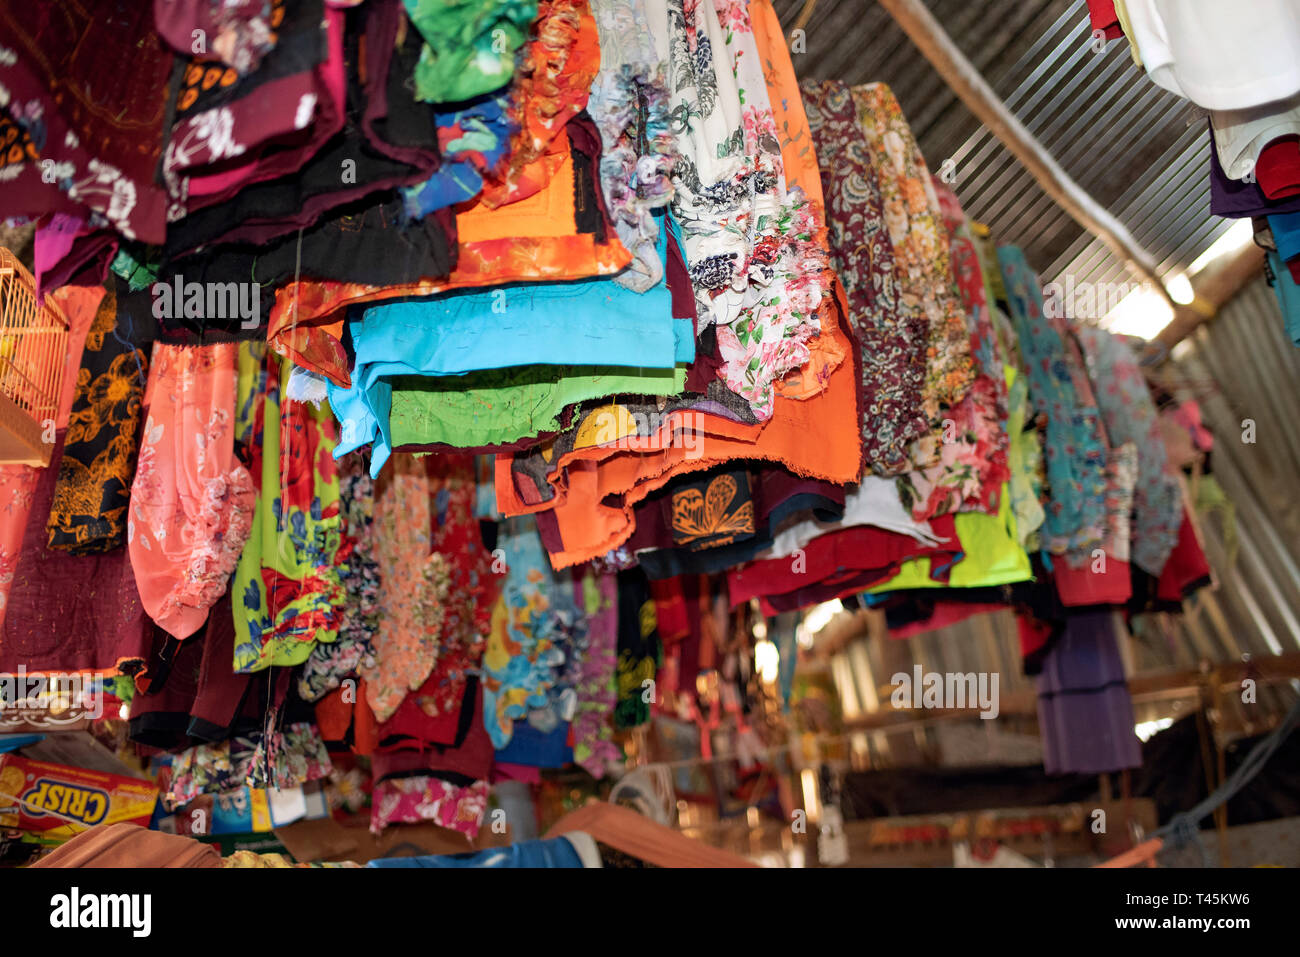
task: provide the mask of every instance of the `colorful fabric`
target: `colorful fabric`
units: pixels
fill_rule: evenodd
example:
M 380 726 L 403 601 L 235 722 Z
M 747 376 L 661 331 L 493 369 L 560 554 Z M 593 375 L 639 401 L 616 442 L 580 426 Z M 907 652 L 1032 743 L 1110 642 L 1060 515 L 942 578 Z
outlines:
M 289 363 L 273 356 L 262 363 L 252 349 L 240 349 L 240 407 L 251 401 L 251 411 L 242 414 L 241 422 L 251 421 L 251 472 L 259 486 L 252 529 L 239 562 L 232 587 L 236 635 L 234 671 L 251 673 L 271 666 L 298 665 L 307 659 L 316 643 L 333 643 L 337 638 L 345 597 L 335 560 L 340 541 L 339 490 L 337 467 L 332 455 L 338 432 L 329 410 L 300 402 L 282 402 L 281 383 L 288 379 Z
M 845 287 L 849 318 L 856 333 L 861 361 L 862 414 L 861 429 L 865 466 L 880 475 L 895 475 L 910 468 L 909 445 L 926 431 L 929 424 L 921 404 L 925 372 L 926 321 L 918 303 L 902 295 L 890 233 L 885 224 L 883 200 L 873 154 L 859 125 L 851 91 L 840 81 L 804 81 L 801 85 L 809 126 L 822 173 L 828 231 L 836 270 Z
M 1094 383 L 1097 402 L 1112 444 L 1134 443 L 1137 447 L 1139 459 L 1137 483 L 1133 493 L 1136 513 L 1132 536 L 1132 560 L 1148 573 L 1158 577 L 1177 542 L 1182 513 L 1181 496 L 1177 480 L 1169 468 L 1159 417 L 1136 356 L 1120 337 L 1091 326 L 1080 326 L 1077 332 Z
M 456 268 L 449 277 L 387 286 L 333 281 L 295 282 L 278 289 L 267 335 L 274 348 L 346 388 L 350 382 L 348 358 L 343 348 L 343 309 L 351 305 L 521 282 L 555 282 L 615 275 L 632 260 L 612 231 L 579 232 L 575 219 L 575 195 L 585 198 L 589 215 L 600 202 L 592 196 L 593 187 L 571 161 L 564 163 L 540 193 L 499 209 L 489 209 L 478 202 L 457 211 L 455 219 L 458 241 Z M 575 120 L 565 128 L 575 149 L 585 157 L 595 157 L 600 142 Z
M 144 404 L 146 415 L 136 472 L 131 488 L 127 543 L 141 598 L 149 615 L 159 626 L 178 639 L 188 638 L 203 626 L 213 604 L 224 594 L 251 529 L 256 498 L 252 476 L 235 458 L 233 445 L 237 352 L 235 343 L 181 348 L 155 342 Z
M 440 209 L 471 200 L 479 195 L 483 186 L 483 173 L 495 167 L 505 155 L 511 143 L 511 125 L 507 112 L 509 100 L 505 94 L 480 99 L 458 110 L 436 113 L 439 149 L 442 155 L 442 163 L 426 182 L 403 188 L 404 206 L 407 216 L 412 219 L 421 219 Z
M 566 633 L 578 625 L 571 574 L 552 572 L 533 519 L 526 516 L 503 520 L 498 526 L 498 548 L 507 568 L 500 601 L 494 610 L 486 650 L 483 659 L 483 698 L 484 720 L 495 748 L 500 751 L 510 743 L 516 719 L 537 717 L 547 725 L 550 718 L 572 717 L 571 707 L 567 714 L 553 715 L 551 691 L 565 662 L 563 646 L 570 639 Z M 552 726 L 538 729 L 549 732 Z
M 41 160 L 25 160 L 8 168 L 5 215 L 39 215 L 48 212 L 88 213 L 95 226 L 109 226 L 127 237 L 157 244 L 165 238 L 166 194 L 154 179 L 161 154 L 168 79 L 174 59 L 153 28 L 153 4 L 126 0 L 89 0 L 67 8 L 49 4 L 9 5 L 0 21 L 0 96 L 10 117 L 29 135 Z
M 170 811 L 190 803 L 202 794 L 219 794 L 244 787 L 288 789 L 328 777 L 333 769 L 327 750 L 316 726 L 309 723 L 294 723 L 274 732 L 268 737 L 262 733 L 246 736 L 236 736 L 220 743 L 199 745 L 180 752 L 173 760 L 170 785 L 163 797 L 164 806 Z
M 1044 315 L 1041 288 L 1018 247 L 999 246 L 997 252 L 1013 321 L 1027 368 L 1029 391 L 1037 411 L 1047 417 L 1045 448 L 1049 496 L 1043 528 L 1043 545 L 1049 552 L 1083 554 L 1101 539 L 1105 531 L 1106 448 L 1097 407 L 1086 407 L 1076 391 L 1076 380 L 1059 327 Z
M 933 431 L 919 439 L 914 457 L 921 461 L 939 460 L 935 465 L 908 473 L 899 483 L 900 494 L 918 520 L 955 510 L 998 513 L 1000 490 L 1010 474 L 1007 466 L 1006 395 L 1003 365 L 999 359 L 978 257 L 955 194 L 937 179 L 932 179 L 950 244 L 950 258 L 958 291 L 967 314 L 971 351 L 977 373 L 969 392 L 947 412 L 937 433 Z
M 178 53 L 224 64 L 243 74 L 256 70 L 264 57 L 274 47 L 278 37 L 276 31 L 283 21 L 285 0 L 154 0 L 154 23 L 159 35 Z M 203 37 L 203 50 L 195 50 L 195 30 Z
M 417 93 L 421 100 L 437 103 L 463 101 L 497 89 L 509 82 L 514 71 L 515 53 L 525 42 L 530 25 L 537 16 L 538 0 L 465 0 L 451 4 L 440 0 L 404 0 L 405 11 L 425 41 L 414 77 Z
M 352 453 L 339 460 L 341 538 L 336 560 L 346 596 L 337 640 L 332 643 L 317 643 L 299 674 L 299 695 L 306 701 L 316 701 L 341 684 L 344 679 L 359 675 L 362 668 L 374 669 L 374 640 L 379 628 L 380 608 L 380 575 L 375 553 L 373 517 L 374 487 L 361 453 Z
M 142 401 L 147 379 L 149 359 L 143 347 L 145 331 L 137 328 L 138 311 L 119 307 L 119 289 L 114 285 L 104 294 L 85 342 L 66 438 L 47 527 L 49 547 L 72 554 L 90 554 L 111 551 L 123 545 L 127 537 L 127 508 L 136 462 Z
M 470 676 L 479 671 L 491 627 L 493 609 L 501 591 L 501 578 L 492 571 L 493 555 L 484 547 L 476 512 L 476 483 L 473 456 L 461 454 L 441 454 L 423 459 L 430 476 L 432 534 L 430 548 L 444 559 L 448 584 L 446 597 L 441 602 L 442 627 L 434 666 L 420 690 L 420 707 L 430 717 L 459 714 Z
M 483 193 L 483 203 L 492 208 L 516 202 L 541 190 L 563 158 L 566 123 L 587 107 L 589 89 L 600 67 L 601 57 L 596 24 L 587 0 L 539 0 L 531 39 L 523 48 L 510 90 L 510 116 L 514 131 L 505 158 L 489 174 Z
M 737 85 L 743 117 L 745 157 L 757 169 L 755 197 L 749 226 L 751 243 L 746 259 L 740 262 L 737 275 L 747 277 L 738 297 L 736 288 L 721 291 L 714 301 L 716 316 L 719 300 L 728 299 L 727 314 L 735 319 L 718 327 L 717 344 L 724 363 L 720 374 L 730 390 L 748 400 L 760 420 L 771 417 L 775 381 L 806 364 L 812 355 L 807 341 L 820 334 L 820 311 L 829 288 L 828 251 L 820 240 L 818 218 L 804 193 L 787 189 L 778 133 L 757 44 L 744 0 L 713 0 L 719 21 L 725 32 L 726 60 Z
M 450 582 L 445 555 L 431 551 L 431 501 L 430 478 L 424 462 L 408 454 L 399 454 L 393 457 L 393 467 L 376 483 L 374 512 L 376 553 L 379 570 L 381 615 L 374 641 L 374 666 L 362 668 L 368 704 L 378 721 L 384 721 L 394 713 L 406 695 L 422 686 L 435 665 Z
M 574 760 L 594 777 L 601 778 L 608 771 L 620 766 L 624 755 L 613 741 L 613 717 L 618 698 L 616 680 L 618 645 L 618 593 L 616 576 L 589 570 L 574 579 L 575 596 L 581 613 L 587 618 L 586 643 L 576 656 L 578 675 L 575 681 L 576 709 L 572 724 Z
M 932 426 L 941 419 L 940 407 L 953 406 L 968 392 L 974 377 L 966 315 L 953 283 L 947 234 L 929 172 L 896 98 L 886 85 L 877 83 L 853 88 L 852 93 L 862 131 L 873 154 L 883 200 L 883 218 L 894 250 L 900 291 L 905 303 L 919 305 L 928 325 L 923 406 Z
M 431 822 L 447 829 L 459 831 L 471 840 L 478 835 L 488 804 L 488 784 L 481 780 L 463 786 L 429 775 L 387 778 L 375 784 L 372 796 L 371 832 L 377 834 L 391 824 Z
M 635 257 L 629 268 L 615 277 L 615 282 L 639 293 L 660 283 L 664 267 L 656 250 L 660 225 L 651 213 L 667 205 L 673 198 L 672 171 L 677 159 L 677 144 L 670 128 L 667 63 L 656 50 L 645 28 L 648 18 L 644 0 L 593 0 L 592 8 L 599 34 L 600 70 L 592 84 L 587 108 L 602 137 L 601 182 L 620 241 Z
M 788 193 L 783 179 L 780 146 L 754 37 L 744 4 L 727 0 L 693 3 L 674 0 L 651 8 L 649 26 L 659 49 L 668 51 L 671 116 L 681 155 L 673 170 L 675 192 L 671 208 L 683 227 L 685 255 L 695 290 L 700 324 L 715 324 L 723 367 L 718 373 L 729 389 L 747 400 L 760 420 L 772 415 L 773 381 L 805 364 L 811 355 L 807 341 L 821 329 L 817 311 L 822 301 L 825 255 L 816 242 L 816 228 L 806 196 Z

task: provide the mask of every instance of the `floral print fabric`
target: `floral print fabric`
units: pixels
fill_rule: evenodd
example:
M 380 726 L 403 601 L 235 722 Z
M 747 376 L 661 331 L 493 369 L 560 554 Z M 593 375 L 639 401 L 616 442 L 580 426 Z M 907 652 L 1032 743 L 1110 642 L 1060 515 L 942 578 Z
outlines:
M 117 290 L 110 288 L 103 296 L 85 341 L 67 432 L 64 455 L 59 463 L 54 497 L 47 526 L 49 548 L 80 555 L 112 551 L 125 543 L 127 535 L 127 509 L 138 450 L 139 424 L 149 365 L 148 354 L 132 342 L 132 320 L 125 309 L 119 314 Z
M 1042 545 L 1051 553 L 1085 555 L 1104 535 L 1107 454 L 1097 408 L 1085 406 L 1077 392 L 1066 347 L 1058 328 L 1044 315 L 1041 288 L 1019 249 L 1000 245 L 997 255 L 1029 381 L 1029 391 L 1038 412 L 1046 416 L 1045 450 L 1049 499 L 1046 503 Z
M 622 751 L 612 742 L 614 710 L 617 704 L 616 672 L 618 649 L 618 591 L 616 575 L 589 570 L 574 579 L 575 597 L 587 622 L 585 646 L 577 656 L 576 709 L 572 725 L 575 761 L 598 779 L 622 762 Z
M 423 461 L 401 452 L 392 457 L 392 467 L 376 483 L 374 513 L 376 554 L 379 570 L 381 615 L 374 643 L 374 666 L 363 668 L 367 700 L 378 721 L 390 718 L 408 693 L 421 687 L 431 672 L 436 661 L 450 579 L 446 557 L 431 550 L 430 478 Z
M 864 458 L 869 468 L 881 475 L 897 474 L 910 468 L 909 446 L 927 430 L 928 421 L 922 409 L 927 325 L 918 304 L 902 295 L 891 238 L 884 220 L 884 203 L 872 153 L 862 132 L 849 88 L 839 81 L 805 81 L 801 86 L 811 135 L 816 148 L 827 205 L 827 225 L 835 266 L 843 284 L 860 350 L 863 411 L 861 426 Z
M 932 432 L 918 440 L 918 461 L 938 460 L 938 464 L 909 473 L 899 484 L 900 494 L 918 521 L 953 511 L 979 511 L 997 515 L 1001 487 L 1009 476 L 1007 463 L 1006 402 L 1004 372 L 998 356 L 978 257 L 955 194 L 936 179 L 933 183 L 950 246 L 950 258 L 958 291 L 967 314 L 969 340 L 977 374 L 970 391 L 945 415 L 938 433 Z
M 248 428 L 252 473 L 260 484 L 253 526 L 239 562 L 232 588 L 236 634 L 234 661 L 236 673 L 252 672 L 272 666 L 298 665 L 308 658 L 316 642 L 334 643 L 342 617 L 344 593 L 335 561 L 340 542 L 339 489 L 337 469 L 332 453 L 337 441 L 337 427 L 327 408 L 294 401 L 282 402 L 281 382 L 287 382 L 289 363 L 273 356 L 262 363 L 251 349 L 240 349 L 240 388 L 241 424 Z
M 336 687 L 345 679 L 359 674 L 362 668 L 374 669 L 374 641 L 379 625 L 379 567 L 375 555 L 373 519 L 373 484 L 361 453 L 352 453 L 339 460 L 341 538 L 336 560 L 345 594 L 345 602 L 337 640 L 333 643 L 316 644 L 299 674 L 299 695 L 306 701 L 315 701 Z
M 1134 494 L 1136 518 L 1132 532 L 1132 560 L 1150 575 L 1159 576 L 1177 540 L 1182 518 L 1181 496 L 1177 480 L 1170 472 L 1158 414 L 1135 355 L 1120 337 L 1094 327 L 1080 326 L 1077 332 L 1095 388 L 1096 399 L 1112 444 L 1135 443 L 1138 451 L 1138 474 Z
M 926 355 L 926 381 L 923 393 L 924 410 L 933 425 L 940 417 L 940 406 L 953 406 L 968 392 L 974 376 L 966 317 L 952 280 L 947 235 L 929 172 L 896 98 L 886 85 L 877 83 L 853 88 L 853 98 L 868 147 L 872 151 L 883 200 L 884 219 L 893 247 L 903 301 L 920 306 L 928 324 Z
M 161 151 L 168 78 L 174 59 L 153 29 L 153 4 L 117 0 L 86 0 L 71 6 L 41 3 L 7 4 L 0 25 L 0 91 L 10 117 L 31 137 L 41 159 L 10 167 L 28 179 L 8 181 L 7 187 L 31 186 L 7 195 L 6 215 L 39 215 L 46 212 L 82 212 L 96 227 L 109 226 L 126 237 L 160 245 L 165 235 L 166 194 L 154 178 Z
M 669 124 L 667 64 L 659 55 L 644 28 L 648 18 L 644 0 L 593 0 L 592 7 L 599 34 L 600 70 L 591 87 L 587 108 L 602 137 L 601 182 L 619 239 L 635 258 L 627 270 L 615 277 L 615 282 L 640 293 L 660 284 L 664 267 L 657 252 L 658 224 L 652 212 L 667 205 L 673 197 L 672 171 L 677 159 L 677 146 Z
M 390 824 L 431 822 L 448 829 L 459 831 L 472 840 L 478 834 L 488 804 L 488 784 L 481 780 L 462 786 L 433 776 L 417 775 L 386 779 L 375 784 L 372 796 L 371 831 L 377 834 Z
M 565 660 L 563 647 L 575 622 L 571 573 L 552 571 L 534 521 L 530 515 L 503 520 L 498 526 L 498 545 L 507 568 L 501 598 L 493 612 L 491 629 L 483 659 L 483 697 L 484 721 L 495 749 L 503 750 L 512 738 L 514 721 L 536 715 L 546 724 L 553 715 L 551 693 Z M 538 730 L 548 731 L 555 727 L 553 723 Z
M 473 456 L 460 454 L 441 454 L 423 459 L 430 477 L 432 531 L 431 548 L 445 560 L 448 588 L 441 607 L 442 626 L 434 666 L 420 689 L 420 707 L 430 717 L 459 713 L 469 677 L 479 670 L 491 626 L 493 608 L 500 593 L 500 577 L 492 573 L 492 556 L 483 545 L 476 513 L 476 484 Z
M 664 20 L 653 9 L 651 23 L 658 47 L 669 52 L 672 126 L 682 153 L 674 168 L 673 212 L 683 227 L 685 254 L 697 300 L 697 311 L 702 324 L 715 324 L 723 367 L 718 373 L 731 391 L 745 398 L 761 420 L 771 416 L 775 380 L 805 364 L 811 356 L 807 341 L 821 330 L 818 312 L 824 291 L 826 255 L 816 242 L 816 226 L 808 200 L 800 191 L 787 192 L 774 121 L 751 24 L 744 3 L 737 0 L 668 0 Z
M 180 752 L 173 761 L 170 787 L 163 797 L 164 806 L 170 811 L 187 804 L 203 794 L 219 794 L 243 787 L 289 789 L 331 776 L 333 767 L 324 743 L 315 725 L 308 723 L 296 723 L 271 733 L 269 737 L 263 734 L 240 736 L 215 744 L 200 745 Z
M 250 531 L 256 497 L 251 475 L 235 458 L 233 445 L 237 352 L 237 344 L 184 347 L 155 343 L 145 400 L 146 416 L 136 472 L 132 486 L 126 539 L 141 599 L 150 617 L 172 636 L 184 640 L 202 627 L 214 602 L 223 595 Z

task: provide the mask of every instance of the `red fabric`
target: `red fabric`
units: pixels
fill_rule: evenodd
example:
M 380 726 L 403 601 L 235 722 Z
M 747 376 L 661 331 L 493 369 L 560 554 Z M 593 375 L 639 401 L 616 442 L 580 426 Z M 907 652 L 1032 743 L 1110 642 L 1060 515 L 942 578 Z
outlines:
M 373 777 L 377 781 L 394 774 L 414 772 L 436 772 L 462 774 L 477 780 L 485 780 L 489 777 L 495 753 L 484 723 L 476 686 L 467 697 L 466 706 L 473 713 L 465 739 L 456 747 L 406 747 L 396 750 L 381 749 L 372 758 Z
M 1022 659 L 1027 660 L 1046 647 L 1052 637 L 1053 629 L 1051 624 L 1034 619 L 1022 614 L 1017 616 L 1018 635 L 1020 643 Z
M 1190 518 L 1184 509 L 1184 517 L 1180 529 L 1178 543 L 1172 551 L 1159 580 L 1156 597 L 1163 600 L 1180 601 L 1202 583 L 1209 579 L 1211 570 L 1198 540 Z
M 1078 568 L 1071 567 L 1064 559 L 1054 562 L 1052 576 L 1061 603 L 1068 607 L 1073 607 L 1102 604 L 1125 604 L 1132 595 L 1132 586 L 1130 565 L 1107 554 L 1105 558 L 1104 571 L 1094 571 L 1094 561 L 1090 560 Z
M 791 610 L 790 601 L 798 601 L 797 607 L 846 595 L 891 577 L 906 560 L 916 557 L 955 558 L 961 551 L 953 514 L 932 518 L 931 525 L 937 538 L 949 540 L 947 544 L 933 547 L 923 545 L 911 536 L 870 526 L 859 526 L 825 534 L 807 544 L 800 555 L 755 561 L 728 572 L 730 600 L 733 607 L 757 597 L 769 599 L 770 606 L 779 610 Z
M 1300 137 L 1294 135 L 1276 138 L 1266 145 L 1255 164 L 1255 179 L 1267 199 L 1275 200 L 1300 194 Z
M 655 604 L 657 625 L 661 640 L 666 647 L 687 637 L 690 631 L 685 602 L 682 581 L 680 577 L 649 581 L 649 589 Z
M 961 622 L 977 614 L 991 613 L 1003 610 L 1008 606 L 1002 603 L 981 603 L 961 601 L 939 601 L 933 607 L 933 614 L 927 619 L 914 621 L 900 627 L 890 627 L 888 634 L 891 639 L 904 639 Z
M 1093 30 L 1103 30 L 1107 39 L 1118 39 L 1124 35 L 1115 10 L 1114 0 L 1087 0 L 1088 4 L 1091 26 Z
M 1298 284 L 1300 284 L 1300 258 L 1297 258 L 1290 261 L 1286 264 L 1293 280 Z

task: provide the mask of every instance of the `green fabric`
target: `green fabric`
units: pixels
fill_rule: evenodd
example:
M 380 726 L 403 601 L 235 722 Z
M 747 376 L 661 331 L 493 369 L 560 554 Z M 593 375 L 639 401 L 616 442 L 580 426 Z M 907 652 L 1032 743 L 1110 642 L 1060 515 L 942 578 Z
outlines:
M 129 289 L 133 292 L 137 292 L 157 282 L 158 269 L 161 262 L 161 250 L 157 247 L 142 247 L 147 259 L 138 259 L 123 245 L 110 263 L 110 270 L 128 283 Z
M 390 420 L 393 447 L 439 443 L 468 448 L 507 443 L 562 428 L 558 415 L 570 404 L 613 395 L 678 395 L 685 387 L 685 369 L 641 369 L 606 367 L 562 367 L 537 365 L 476 372 L 460 376 L 394 376 Z
M 1006 490 L 1011 500 L 1020 542 L 1029 552 L 1038 551 L 1039 530 L 1046 516 L 1041 504 L 1041 484 L 1042 448 L 1036 426 L 1029 419 L 1028 378 L 1017 375 L 1014 368 L 1006 366 L 1006 376 L 1008 387 L 1008 465 L 1012 475 Z
M 234 670 L 241 674 L 276 666 L 291 666 L 303 663 L 318 643 L 336 641 L 346 595 L 335 562 L 341 535 L 339 476 L 332 453 L 337 441 L 337 427 L 327 404 L 293 403 L 281 410 L 282 385 L 288 381 L 290 362 L 274 355 L 261 363 L 256 350 L 241 344 L 238 367 L 236 436 L 254 451 L 253 473 L 261 481 L 251 532 L 237 565 L 231 591 L 235 629 Z M 281 447 L 287 436 L 288 447 L 282 460 Z
M 511 80 L 515 64 L 515 52 L 526 42 L 532 22 L 537 18 L 537 0 L 403 0 L 406 12 L 425 41 L 415 72 L 416 97 L 423 101 L 441 103 L 462 101 L 499 89 Z
M 956 530 L 964 551 L 964 557 L 953 566 L 947 583 L 934 581 L 930 576 L 930 558 L 911 559 L 903 564 L 898 575 L 867 590 L 871 594 L 911 588 L 954 588 L 994 586 L 1033 579 L 1029 557 L 1017 541 L 1016 524 L 1007 486 L 1004 482 L 998 515 L 975 512 L 960 513 L 955 516 Z

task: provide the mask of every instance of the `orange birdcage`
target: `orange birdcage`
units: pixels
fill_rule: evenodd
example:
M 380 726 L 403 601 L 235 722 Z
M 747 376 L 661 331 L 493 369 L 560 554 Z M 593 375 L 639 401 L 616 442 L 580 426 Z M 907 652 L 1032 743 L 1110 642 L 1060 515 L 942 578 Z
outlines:
M 42 303 L 36 298 L 34 278 L 8 249 L 0 247 L 0 464 L 22 464 L 41 467 L 49 465 L 53 449 L 55 424 L 60 399 L 69 327 L 68 319 L 48 294 Z

